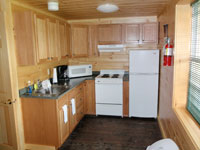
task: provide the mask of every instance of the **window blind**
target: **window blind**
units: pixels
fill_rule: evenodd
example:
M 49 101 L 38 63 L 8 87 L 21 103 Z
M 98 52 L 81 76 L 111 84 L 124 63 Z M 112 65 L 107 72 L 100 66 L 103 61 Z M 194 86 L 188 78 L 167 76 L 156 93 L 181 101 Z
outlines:
M 196 1 L 192 6 L 192 32 L 191 45 L 190 64 L 189 86 L 188 89 L 188 99 L 187 108 L 188 110 L 197 121 L 200 125 L 200 1 Z

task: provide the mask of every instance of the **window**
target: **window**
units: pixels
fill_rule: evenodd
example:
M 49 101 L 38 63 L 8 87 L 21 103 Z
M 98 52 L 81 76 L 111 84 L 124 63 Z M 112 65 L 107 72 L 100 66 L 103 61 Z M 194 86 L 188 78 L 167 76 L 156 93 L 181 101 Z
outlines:
M 187 108 L 188 110 L 197 121 L 200 125 L 200 1 L 196 1 L 192 6 L 192 33 L 191 46 L 190 65 L 189 87 L 188 90 L 188 99 Z

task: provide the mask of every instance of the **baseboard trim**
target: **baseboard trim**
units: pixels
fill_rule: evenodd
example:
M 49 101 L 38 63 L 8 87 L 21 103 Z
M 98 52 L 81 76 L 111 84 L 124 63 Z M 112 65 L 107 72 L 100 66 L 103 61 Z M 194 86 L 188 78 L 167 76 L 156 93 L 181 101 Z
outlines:
M 161 133 L 163 138 L 167 138 L 166 133 L 164 129 L 163 124 L 159 117 L 158 116 L 158 121 Z
M 34 144 L 25 144 L 25 150 L 55 150 L 57 149 L 53 146 L 40 145 Z

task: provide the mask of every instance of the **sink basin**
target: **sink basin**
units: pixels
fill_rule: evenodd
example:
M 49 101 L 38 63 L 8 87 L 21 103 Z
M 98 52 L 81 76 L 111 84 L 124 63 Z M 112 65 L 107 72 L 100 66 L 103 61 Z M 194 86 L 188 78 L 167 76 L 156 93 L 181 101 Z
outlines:
M 36 91 L 34 91 L 31 93 L 25 93 L 25 95 L 28 95 L 38 97 L 54 97 L 58 96 L 62 94 L 70 88 L 69 86 L 59 85 L 52 85 L 50 90 L 40 89 Z

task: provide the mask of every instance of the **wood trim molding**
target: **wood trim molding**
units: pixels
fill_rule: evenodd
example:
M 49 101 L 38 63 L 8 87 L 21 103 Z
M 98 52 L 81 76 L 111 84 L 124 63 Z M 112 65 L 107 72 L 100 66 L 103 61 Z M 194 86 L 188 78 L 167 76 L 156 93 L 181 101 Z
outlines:
M 94 19 L 88 19 L 72 20 L 71 20 L 66 21 L 70 24 L 115 24 L 130 23 L 136 23 L 136 24 L 138 23 L 157 22 L 157 16 L 146 16 L 148 17 L 144 16 L 146 17 L 124 17 L 114 18 L 110 18 Z
M 7 135 L 6 130 L 7 132 L 6 123 L 5 114 L 4 110 L 4 106 L 1 106 L 0 104 L 0 134 L 1 132 L 0 137 L 0 144 L 7 143 L 8 142 Z
M 25 144 L 25 150 L 56 150 L 56 148 L 52 146 L 39 145 L 33 144 Z
M 167 138 L 167 136 L 165 130 L 163 126 L 163 124 L 159 116 L 158 117 L 158 122 L 161 133 L 163 138 Z
M 177 117 L 180 121 L 184 129 L 189 136 L 191 140 L 193 143 L 193 145 L 197 148 L 195 149 L 200 149 L 200 126 L 194 119 L 190 113 L 184 108 L 175 108 L 174 111 Z

